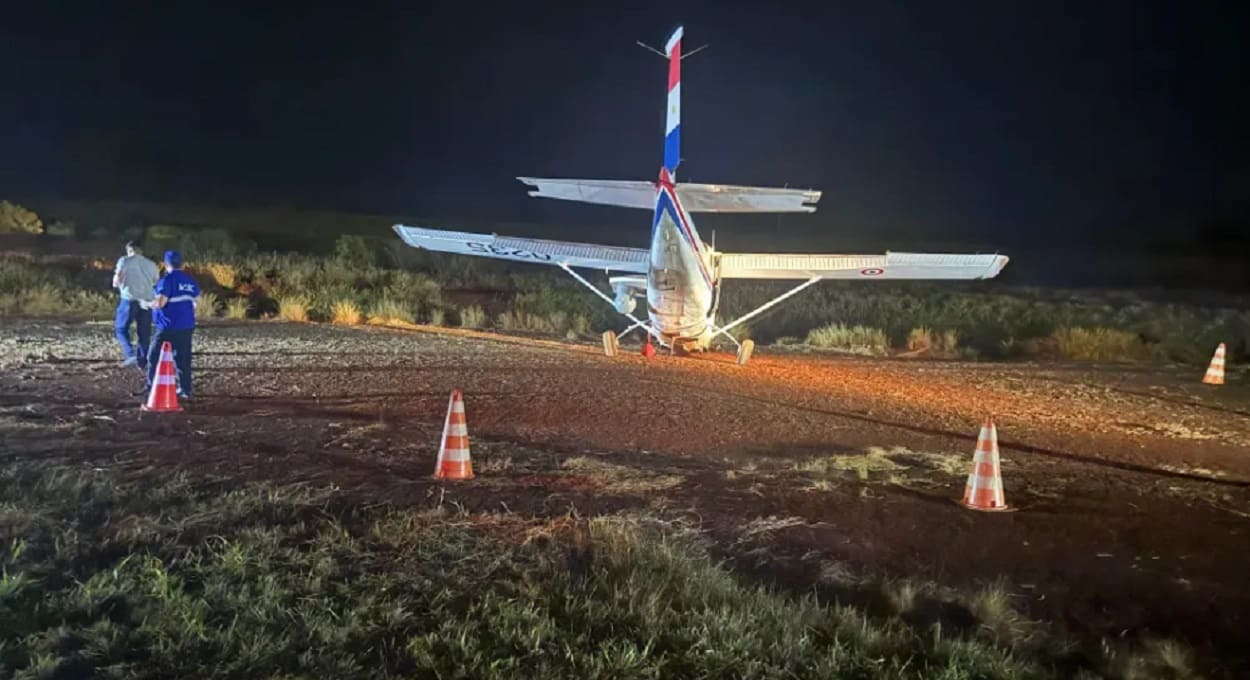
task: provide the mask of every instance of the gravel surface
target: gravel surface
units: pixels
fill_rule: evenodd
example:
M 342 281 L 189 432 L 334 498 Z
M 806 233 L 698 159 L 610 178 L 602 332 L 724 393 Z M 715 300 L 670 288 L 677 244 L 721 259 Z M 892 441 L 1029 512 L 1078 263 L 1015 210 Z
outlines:
M 1235 674 L 1250 640 L 1250 551 L 1238 550 L 1250 530 L 1250 386 L 1235 369 L 1225 387 L 1206 386 L 1192 367 L 968 363 L 757 352 L 750 365 L 739 368 L 728 354 L 644 359 L 629 349 L 609 360 L 592 343 L 572 344 L 454 330 L 407 331 L 262 322 L 214 323 L 196 330 L 196 397 L 182 414 L 140 414 L 133 392 L 142 385 L 136 369 L 121 369 L 109 324 L 5 319 L 0 325 L 0 460 L 35 459 L 148 470 L 155 468 L 335 485 L 369 499 L 415 505 L 454 502 L 469 510 L 545 515 L 648 511 L 695 521 L 732 565 L 751 578 L 852 600 L 866 596 L 853 585 L 866 579 L 911 578 L 963 589 L 1003 577 L 1026 614 L 1061 625 L 1082 638 L 1163 635 L 1185 639 Z M 986 515 L 957 505 L 980 424 L 992 413 L 998 426 L 1007 502 L 1018 511 Z M 464 390 L 476 479 L 454 485 L 429 479 L 452 388 Z

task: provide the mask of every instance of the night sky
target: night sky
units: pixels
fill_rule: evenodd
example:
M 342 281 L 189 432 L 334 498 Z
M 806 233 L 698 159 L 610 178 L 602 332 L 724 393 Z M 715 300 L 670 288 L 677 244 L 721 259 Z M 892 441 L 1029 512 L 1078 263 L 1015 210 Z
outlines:
M 401 215 L 647 226 L 642 213 L 528 198 L 516 175 L 652 180 L 661 162 L 666 75 L 663 60 L 633 43 L 661 45 L 677 22 L 686 25 L 686 49 L 711 44 L 684 64 L 682 180 L 820 188 L 825 194 L 816 215 L 785 217 L 786 230 L 815 234 L 928 234 L 1000 244 L 1076 245 L 1137 237 L 1197 242 L 1202 224 L 1250 230 L 1250 169 L 1246 139 L 1250 110 L 1246 3 L 1053 2 L 897 3 L 636 2 L 545 3 L 384 3 L 363 1 L 257 9 L 262 4 L 28 3 L 6 9 L 0 25 L 0 196 L 15 199 L 92 199 L 277 204 Z

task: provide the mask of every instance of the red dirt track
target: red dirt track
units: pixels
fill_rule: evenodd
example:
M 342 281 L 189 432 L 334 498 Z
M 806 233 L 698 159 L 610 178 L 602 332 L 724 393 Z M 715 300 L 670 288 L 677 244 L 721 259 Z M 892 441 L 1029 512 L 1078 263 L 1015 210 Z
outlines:
M 1201 369 L 971 363 L 782 355 L 759 351 L 748 367 L 737 367 L 728 355 L 688 358 L 602 357 L 596 348 L 457 331 L 413 332 L 270 323 L 212 324 L 197 331 L 196 398 L 184 414 L 139 414 L 135 369 L 118 369 L 109 326 L 6 320 L 0 335 L 0 460 L 56 460 L 129 469 L 176 468 L 246 478 L 334 483 L 351 493 L 401 504 L 453 501 L 473 510 L 542 515 L 648 510 L 689 517 L 744 574 L 853 600 L 867 597 L 835 574 L 910 577 L 962 589 L 1004 577 L 1018 605 L 1029 617 L 1057 623 L 1083 639 L 1160 635 L 1185 640 L 1231 676 L 1250 671 L 1241 660 L 1250 643 L 1250 400 L 1246 377 L 1234 373 L 1223 388 L 1201 385 Z M 1016 513 L 981 514 L 957 506 L 979 426 L 992 413 L 998 426 L 1007 500 Z M 429 479 L 449 392 L 463 389 L 477 479 L 447 485 Z M 895 469 L 813 473 L 811 460 L 859 460 L 870 446 Z M 595 471 L 599 462 L 630 473 L 633 487 Z

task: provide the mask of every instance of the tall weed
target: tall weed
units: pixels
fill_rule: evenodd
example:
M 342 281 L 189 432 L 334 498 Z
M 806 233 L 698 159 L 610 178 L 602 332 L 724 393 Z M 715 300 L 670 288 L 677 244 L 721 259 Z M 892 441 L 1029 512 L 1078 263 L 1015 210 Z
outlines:
M 300 295 L 288 295 L 276 299 L 278 306 L 278 316 L 281 320 L 291 322 L 305 322 L 309 321 L 308 311 L 310 302 L 308 298 Z
M 412 308 L 402 301 L 387 297 L 376 300 L 369 308 L 368 315 L 368 323 L 380 325 L 394 324 L 398 325 L 413 324 L 415 320 Z
M 358 305 L 352 299 L 343 299 L 336 302 L 333 306 L 331 314 L 331 319 L 332 323 L 342 325 L 356 325 L 361 323 L 363 319 L 363 315 Z
M 245 297 L 231 298 L 226 302 L 225 309 L 225 318 L 232 320 L 239 320 L 246 319 L 250 305 L 249 300 Z
M 195 316 L 197 320 L 206 320 L 215 317 L 220 305 L 219 297 L 215 293 L 202 292 L 195 310 Z
M 1068 359 L 1099 361 L 1123 361 L 1146 360 L 1160 357 L 1161 353 L 1158 347 L 1145 344 L 1137 334 L 1108 328 L 1065 328 L 1056 331 L 1052 337 L 1060 354 Z
M 858 354 L 875 355 L 884 355 L 888 349 L 888 338 L 883 330 L 859 326 L 847 326 L 840 323 L 836 323 L 814 329 L 808 333 L 806 343 L 811 346 L 821 348 L 836 349 Z
M 460 326 L 466 328 L 476 329 L 483 328 L 487 321 L 487 316 L 485 311 L 479 306 L 474 305 L 459 310 Z

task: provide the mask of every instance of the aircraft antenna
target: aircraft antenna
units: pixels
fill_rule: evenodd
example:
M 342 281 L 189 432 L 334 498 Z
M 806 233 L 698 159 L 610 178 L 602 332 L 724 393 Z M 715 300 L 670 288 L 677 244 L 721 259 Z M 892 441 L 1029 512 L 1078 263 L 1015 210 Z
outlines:
M 667 55 L 662 51 L 651 46 L 646 44 L 639 40 L 636 44 L 662 57 L 667 59 Z
M 639 40 L 635 43 L 641 47 L 666 59 L 668 58 L 664 52 Z M 683 60 L 709 47 L 709 44 L 705 44 L 682 55 L 681 58 Z
M 683 60 L 709 47 L 709 44 L 705 44 L 697 48 L 682 55 L 681 59 Z

